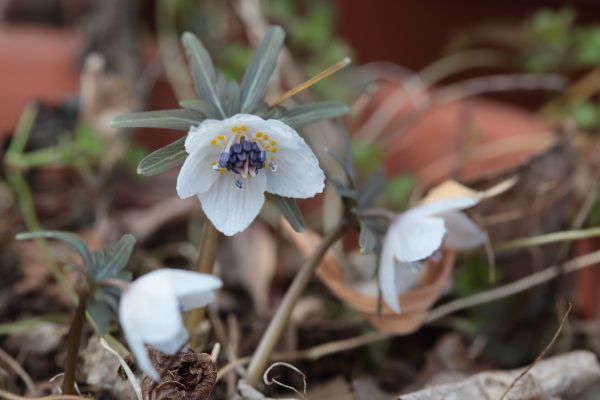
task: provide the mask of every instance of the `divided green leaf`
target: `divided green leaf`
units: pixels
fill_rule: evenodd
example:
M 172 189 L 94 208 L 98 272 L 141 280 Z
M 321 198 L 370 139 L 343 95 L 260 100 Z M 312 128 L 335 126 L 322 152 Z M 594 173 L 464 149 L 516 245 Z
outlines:
M 252 59 L 251 63 L 246 70 L 241 85 L 241 112 L 249 112 L 264 96 L 268 82 L 272 75 L 277 62 L 277 59 L 285 38 L 285 34 L 282 28 L 278 26 L 272 26 L 266 32 Z
M 296 129 L 298 129 L 310 124 L 324 120 L 339 117 L 345 115 L 348 111 L 348 107 L 338 102 L 332 101 L 324 101 L 310 104 L 301 105 L 289 110 L 281 115 L 280 120 Z
M 219 116 L 218 110 L 209 102 L 198 99 L 188 99 L 179 101 L 179 105 L 185 109 L 190 110 L 196 111 L 203 114 L 208 118 L 218 118 Z
M 139 163 L 137 173 L 146 176 L 156 175 L 176 166 L 182 165 L 188 155 L 185 149 L 185 136 L 149 154 Z
M 179 130 L 188 131 L 192 125 L 198 125 L 202 120 L 206 119 L 206 114 L 202 113 L 197 110 L 175 109 L 170 110 L 166 110 L 142 112 L 132 113 L 119 116 L 112 120 L 112 126 L 115 128 L 157 128 Z
M 118 273 L 125 267 L 130 257 L 136 241 L 134 236 L 130 234 L 124 234 L 117 243 L 100 252 L 95 252 L 94 255 L 95 264 L 94 279 L 98 281 L 111 278 L 115 278 Z
M 361 254 L 368 254 L 374 251 L 377 244 L 377 237 L 373 230 L 365 223 L 362 221 L 360 221 L 359 247 Z
M 79 236 L 72 233 L 60 231 L 35 231 L 33 232 L 26 232 L 17 234 L 15 239 L 19 240 L 38 239 L 38 238 L 51 239 L 62 241 L 78 254 L 79 254 L 86 268 L 93 268 L 93 257 L 87 246 Z
M 216 72 L 211 57 L 199 39 L 193 34 L 189 32 L 185 32 L 182 36 L 182 43 L 185 48 L 190 65 L 191 72 L 197 94 L 201 99 L 211 103 L 217 108 L 223 118 L 226 117 L 225 111 L 218 96 L 214 83 L 216 79 Z
M 272 194 L 271 198 L 282 214 L 290 224 L 295 231 L 300 232 L 304 230 L 305 226 L 305 222 L 302 214 L 295 200 L 293 199 Z

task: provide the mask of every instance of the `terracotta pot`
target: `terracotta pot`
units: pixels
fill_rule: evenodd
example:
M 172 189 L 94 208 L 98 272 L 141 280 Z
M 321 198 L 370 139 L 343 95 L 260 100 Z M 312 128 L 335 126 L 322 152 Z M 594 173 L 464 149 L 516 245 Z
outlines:
M 600 294 L 599 290 L 600 284 L 600 268 L 596 265 L 576 271 L 575 278 L 574 303 L 576 312 L 584 319 L 589 320 L 594 320 L 600 317 Z M 582 240 L 576 241 L 574 245 L 574 251 L 577 256 L 585 255 L 600 249 L 600 239 L 596 238 L 591 238 Z
M 384 156 L 384 160 L 387 171 L 392 174 L 409 173 L 415 175 L 422 185 L 427 186 L 440 182 L 451 177 L 466 182 L 471 182 L 478 179 L 495 175 L 524 164 L 536 155 L 552 146 L 556 140 L 549 127 L 533 114 L 521 109 L 495 101 L 478 98 L 470 98 L 444 104 L 433 105 L 424 111 L 417 112 L 412 105 L 400 105 L 380 132 L 367 132 L 386 144 Z M 383 83 L 370 101 L 363 116 L 363 122 L 387 102 L 400 88 L 397 84 Z
M 403 312 L 398 315 L 383 303 L 379 315 L 378 310 L 379 299 L 375 296 L 368 296 L 347 285 L 343 272 L 332 251 L 328 251 L 316 271 L 318 278 L 342 301 L 358 311 L 375 327 L 380 331 L 399 335 L 412 333 L 421 327 L 428 312 L 434 303 L 441 295 L 444 287 L 453 269 L 455 258 L 455 252 L 445 251 L 441 261 L 436 263 L 428 262 L 419 286 L 399 296 L 399 299 Z M 295 232 L 286 222 L 282 222 L 282 226 L 303 256 L 308 257 L 320 243 L 322 238 L 314 232 L 308 230 L 302 233 Z
M 14 128 L 25 105 L 32 100 L 39 100 L 55 104 L 63 101 L 66 97 L 76 95 L 78 88 L 78 74 L 74 63 L 76 47 L 76 38 L 73 31 L 27 26 L 10 26 L 2 25 L 0 29 L 0 100 L 0 139 L 10 133 Z

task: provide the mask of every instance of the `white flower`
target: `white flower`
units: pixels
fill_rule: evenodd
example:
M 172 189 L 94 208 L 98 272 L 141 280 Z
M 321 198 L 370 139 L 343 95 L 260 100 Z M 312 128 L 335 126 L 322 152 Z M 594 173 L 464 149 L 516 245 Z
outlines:
M 243 230 L 256 218 L 264 202 L 264 192 L 295 198 L 309 198 L 322 191 L 324 187 L 324 173 L 320 168 L 316 157 L 310 148 L 295 130 L 278 120 L 264 120 L 257 116 L 246 114 L 238 114 L 225 120 L 204 120 L 199 126 L 191 128 L 185 142 L 185 146 L 188 156 L 182 167 L 177 180 L 177 193 L 182 198 L 187 198 L 195 195 L 199 197 L 204 212 L 217 229 L 227 235 L 232 235 Z
M 188 334 L 182 320 L 181 312 L 204 306 L 214 300 L 214 291 L 222 286 L 221 280 L 211 275 L 176 269 L 158 269 L 147 274 L 134 281 L 126 291 L 122 294 L 119 306 L 119 320 L 129 347 L 141 371 L 154 380 L 159 381 L 160 377 L 157 371 L 153 367 L 145 348 L 146 343 L 167 354 L 173 355 L 188 342 Z
M 440 255 L 439 251 L 441 247 L 457 250 L 464 250 L 481 244 L 485 239 L 485 235 L 473 221 L 460 211 L 473 206 L 478 203 L 478 198 L 456 197 L 431 202 L 415 207 L 399 215 L 395 221 L 389 227 L 384 240 L 379 267 L 379 281 L 383 297 L 389 307 L 397 313 L 401 312 L 398 295 L 406 291 L 414 285 L 419 277 L 419 273 L 425 260 Z

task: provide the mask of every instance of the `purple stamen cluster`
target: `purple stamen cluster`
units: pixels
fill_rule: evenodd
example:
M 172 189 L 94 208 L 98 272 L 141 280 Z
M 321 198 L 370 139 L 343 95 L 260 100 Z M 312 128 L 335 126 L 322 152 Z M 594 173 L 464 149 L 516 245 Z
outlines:
M 229 152 L 222 152 L 219 157 L 218 166 L 242 175 L 249 171 L 253 171 L 256 173 L 263 168 L 266 161 L 266 152 L 260 148 L 256 142 L 248 141 L 243 137 L 241 137 L 239 142 L 234 144 L 230 147 Z

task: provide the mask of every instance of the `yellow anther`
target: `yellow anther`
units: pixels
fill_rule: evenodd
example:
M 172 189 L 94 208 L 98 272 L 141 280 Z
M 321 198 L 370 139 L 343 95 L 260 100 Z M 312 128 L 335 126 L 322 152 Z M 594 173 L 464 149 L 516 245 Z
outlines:
M 217 140 L 216 139 L 212 139 L 214 140 L 211 140 L 211 145 L 216 146 L 218 146 Z
M 271 147 L 272 146 L 276 146 L 277 144 L 277 142 L 273 140 L 273 141 L 270 142 Z
M 245 126 L 241 126 L 240 128 L 242 132 L 246 132 L 247 131 L 247 127 Z
M 269 136 L 266 134 L 262 135 L 264 136 L 264 140 L 269 140 Z
M 257 138 L 261 138 L 263 135 L 263 133 L 261 132 L 257 132 L 255 136 Z
M 218 140 L 223 141 L 225 140 L 225 137 L 223 135 L 219 135 L 217 138 Z

